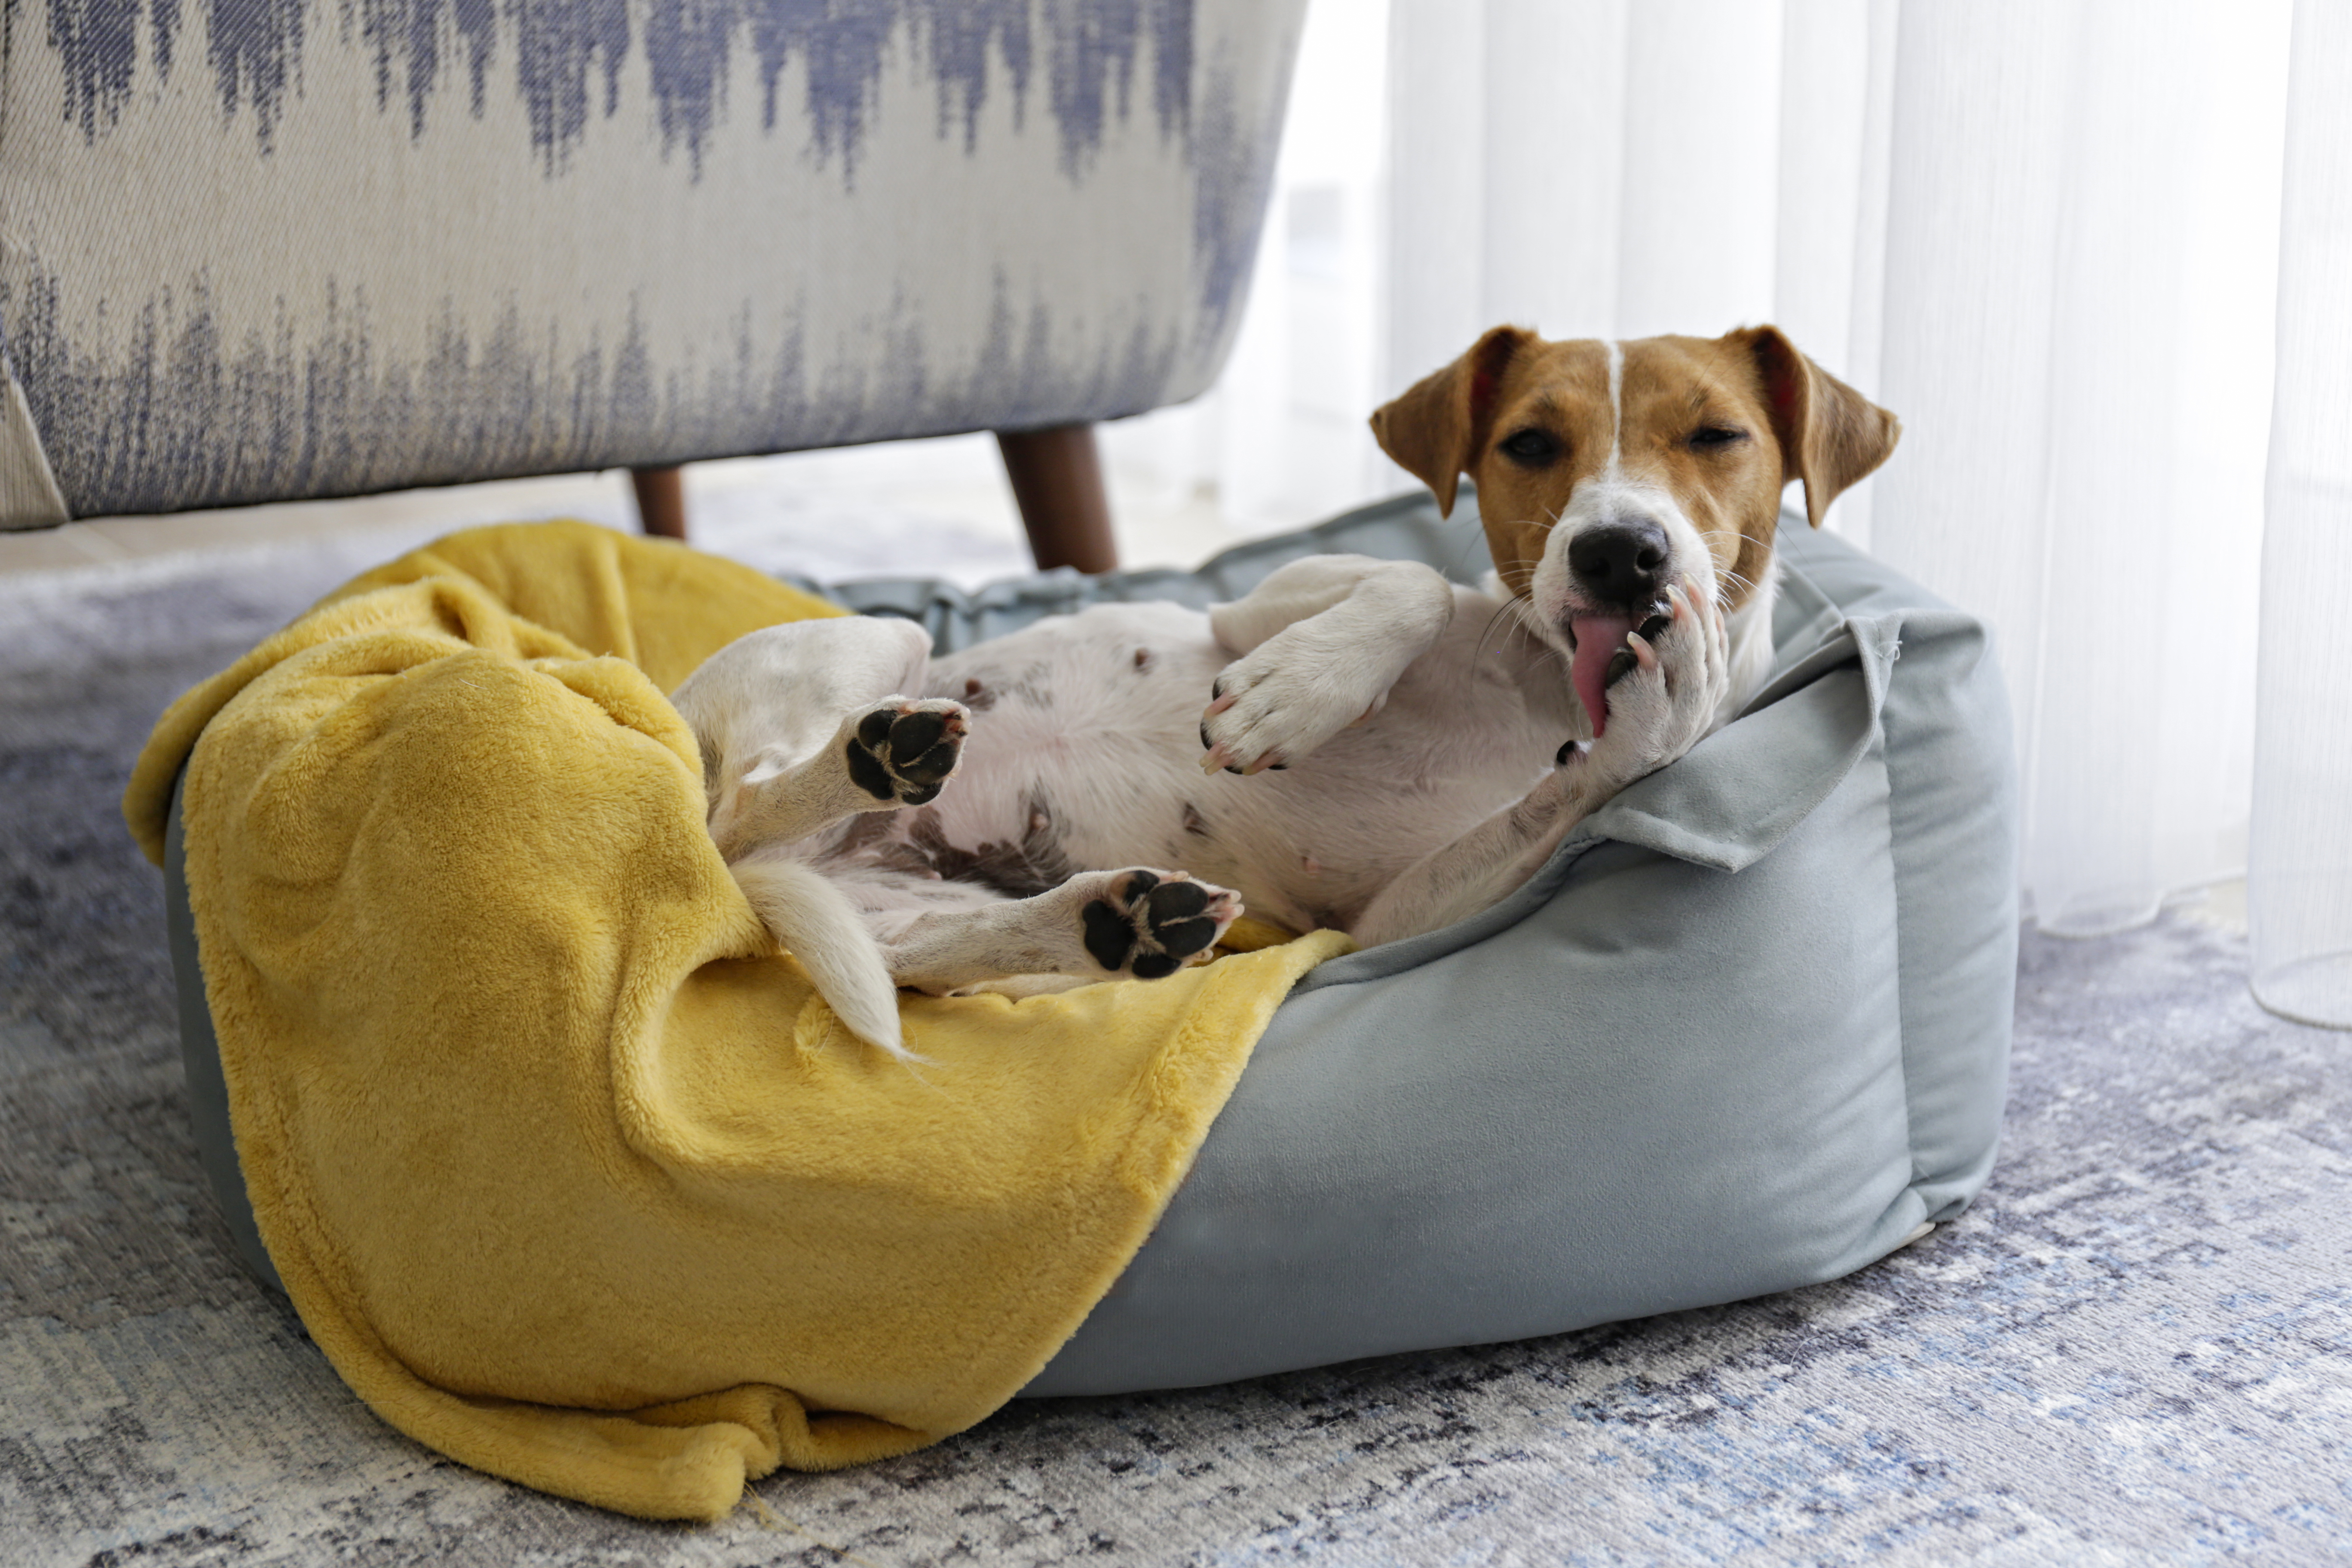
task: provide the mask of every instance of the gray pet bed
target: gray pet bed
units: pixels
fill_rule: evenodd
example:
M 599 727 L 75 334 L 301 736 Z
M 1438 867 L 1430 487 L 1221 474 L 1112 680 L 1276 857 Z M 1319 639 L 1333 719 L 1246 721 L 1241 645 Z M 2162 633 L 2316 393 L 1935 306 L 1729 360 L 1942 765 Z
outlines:
M 1598 812 L 1522 891 L 1472 921 L 1320 966 L 1282 1005 L 1153 1237 L 1027 1394 L 1089 1394 L 1205 1384 L 1402 1350 L 1509 1340 L 1780 1290 L 1847 1274 L 1967 1205 L 1989 1173 L 2003 1097 L 2014 981 L 2016 801 L 2006 700 L 1980 626 L 1837 540 L 1783 519 L 1776 677 L 1741 719 Z M 856 609 L 922 619 L 944 651 L 1100 600 L 1229 600 L 1290 559 L 1331 551 L 1422 560 L 1469 581 L 1487 567 L 1471 500 L 1447 523 L 1416 496 L 1226 552 L 1195 574 L 1045 574 L 969 594 L 931 583 L 865 583 L 830 590 Z M 247 1264 L 274 1285 L 234 1163 L 223 1087 L 189 928 L 175 810 L 168 858 L 173 947 L 198 1139 L 216 1193 Z

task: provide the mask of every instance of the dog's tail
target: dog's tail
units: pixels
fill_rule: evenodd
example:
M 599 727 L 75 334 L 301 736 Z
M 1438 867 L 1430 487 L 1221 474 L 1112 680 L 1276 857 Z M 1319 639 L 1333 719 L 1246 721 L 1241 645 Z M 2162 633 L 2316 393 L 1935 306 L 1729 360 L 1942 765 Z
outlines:
M 776 938 L 802 965 L 840 1020 L 854 1033 L 906 1063 L 920 1060 L 904 1047 L 893 984 L 879 947 L 858 913 L 838 889 L 811 868 L 788 858 L 760 858 L 738 863 L 730 868 L 738 884 Z

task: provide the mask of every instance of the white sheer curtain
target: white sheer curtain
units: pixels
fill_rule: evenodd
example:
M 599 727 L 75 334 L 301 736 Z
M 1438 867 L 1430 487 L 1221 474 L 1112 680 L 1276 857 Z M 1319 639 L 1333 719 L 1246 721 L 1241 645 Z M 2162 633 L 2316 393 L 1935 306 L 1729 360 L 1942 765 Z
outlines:
M 1202 449 L 1234 511 L 1286 521 L 1400 487 L 1360 430 L 1363 411 L 1508 319 L 1557 336 L 1706 332 L 1765 320 L 1905 418 L 1906 441 L 1884 474 L 1839 503 L 1831 525 L 1994 625 L 2017 708 L 2027 813 L 2022 881 L 2044 929 L 2089 935 L 2150 919 L 2168 894 L 2245 870 L 2255 803 L 2262 808 L 2252 889 L 2258 976 L 2285 964 L 2299 974 L 2293 1012 L 2351 1021 L 2352 931 L 2352 5 L 2306 0 L 2294 36 L 2294 161 L 2287 162 L 2291 0 L 1314 0 L 1291 133 L 1327 165 L 1288 155 L 1243 351 L 1216 396 L 1225 441 Z M 1385 37 L 1385 163 L 1371 146 L 1366 37 Z M 1303 314 L 1299 282 L 1320 268 L 1352 288 Z M 2255 734 L 2257 642 L 2263 656 L 2260 774 Z
M 2352 1027 L 2352 10 L 2338 0 L 2298 0 L 2294 23 L 2280 284 L 2277 385 L 2269 453 L 2268 524 L 2262 561 L 2259 721 L 2255 749 L 2252 864 L 2249 879 L 2255 994 L 2270 1007 L 2307 1021 Z

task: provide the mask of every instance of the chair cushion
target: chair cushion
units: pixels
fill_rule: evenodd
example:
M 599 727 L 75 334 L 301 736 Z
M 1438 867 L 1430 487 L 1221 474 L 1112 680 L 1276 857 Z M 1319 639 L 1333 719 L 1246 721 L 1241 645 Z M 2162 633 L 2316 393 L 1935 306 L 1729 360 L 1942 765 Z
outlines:
M 202 21 L 175 35 L 178 4 L 141 6 L 65 6 L 0 32 L 0 530 L 108 512 L 146 512 L 1112 417 L 1191 398 L 1213 383 L 1234 336 L 1265 210 L 1304 0 L 1071 0 L 1048 5 L 756 0 L 710 9 L 632 0 L 594 5 L 346 7 L 280 1 L 189 8 Z

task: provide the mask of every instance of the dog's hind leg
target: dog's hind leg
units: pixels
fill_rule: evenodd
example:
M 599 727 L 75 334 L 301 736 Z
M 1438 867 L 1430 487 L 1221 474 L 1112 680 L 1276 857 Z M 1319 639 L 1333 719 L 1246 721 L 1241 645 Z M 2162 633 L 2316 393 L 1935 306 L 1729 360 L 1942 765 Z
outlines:
M 954 701 L 914 699 L 893 694 L 843 718 L 827 743 L 807 757 L 781 766 L 767 755 L 755 755 L 748 765 L 723 773 L 710 812 L 710 830 L 723 856 L 729 859 L 762 844 L 797 842 L 852 815 L 927 804 L 938 796 L 959 763 L 968 731 L 968 710 Z
M 958 763 L 970 717 L 961 703 L 900 696 L 921 688 L 929 643 L 920 628 L 907 621 L 844 616 L 793 623 L 755 632 L 720 650 L 676 691 L 672 700 L 695 731 L 701 750 L 712 837 L 730 861 L 758 845 L 796 842 L 853 814 L 926 804 L 937 796 Z
M 1208 951 L 1242 910 L 1237 895 L 1179 873 L 1131 869 L 1079 873 L 1060 886 L 1030 898 L 974 903 L 964 908 L 879 917 L 872 921 L 888 969 L 897 984 L 940 994 L 1020 976 L 1057 975 L 1085 982 L 1121 977 L 1163 978 Z

